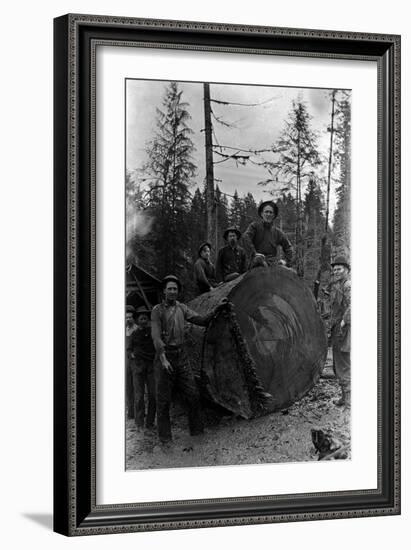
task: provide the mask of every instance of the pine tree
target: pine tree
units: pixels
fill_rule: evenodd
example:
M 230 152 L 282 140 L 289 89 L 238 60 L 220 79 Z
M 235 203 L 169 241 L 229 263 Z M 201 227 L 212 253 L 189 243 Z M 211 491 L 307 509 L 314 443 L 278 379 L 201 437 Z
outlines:
M 333 223 L 334 235 L 333 243 L 334 247 L 334 255 L 343 254 L 349 258 L 350 254 L 351 226 L 351 204 L 350 200 L 351 184 L 351 119 L 350 92 L 342 91 L 338 100 L 336 114 L 337 120 L 336 135 L 337 151 L 336 155 L 340 170 L 339 183 L 337 190 L 337 205 L 335 210 Z
M 243 213 L 243 205 L 241 200 L 238 194 L 237 190 L 235 190 L 234 195 L 231 201 L 230 209 L 229 214 L 229 222 L 231 226 L 240 227 L 241 220 Z
M 200 244 L 206 240 L 206 202 L 204 194 L 200 189 L 196 189 L 191 203 L 190 214 L 190 244 L 192 263 L 196 260 Z
M 311 128 L 311 117 L 303 100 L 292 101 L 292 107 L 288 118 L 285 122 L 281 135 L 272 149 L 278 159 L 274 162 L 266 162 L 265 166 L 273 177 L 277 178 L 281 176 L 286 178 L 289 183 L 289 188 L 294 190 L 297 217 L 295 230 L 296 236 L 297 257 L 296 261 L 298 274 L 302 277 L 304 272 L 303 257 L 303 223 L 302 196 L 304 181 L 312 177 L 315 169 L 321 162 L 317 148 L 317 137 Z
M 303 210 L 304 214 L 304 278 L 311 283 L 315 280 L 321 258 L 321 244 L 324 231 L 325 221 L 323 199 L 323 193 L 313 177 L 309 182 L 304 200 L 304 206 Z
M 279 216 L 277 220 L 277 224 L 280 229 L 286 234 L 291 242 L 295 245 L 295 229 L 297 221 L 297 217 L 296 200 L 294 196 L 290 192 L 286 193 L 283 193 L 281 197 L 277 200 L 277 205 L 279 209 Z
M 258 219 L 258 210 L 256 202 L 252 194 L 249 192 L 243 197 L 242 204 L 243 202 L 243 207 L 241 213 L 240 224 L 239 228 L 243 233 L 250 223 Z
M 216 202 L 216 209 L 217 231 L 217 245 L 216 250 L 212 251 L 215 260 L 219 249 L 226 244 L 223 238 L 223 235 L 229 224 L 229 208 L 228 203 L 227 196 L 221 192 L 217 185 L 215 194 Z
M 160 277 L 172 272 L 181 277 L 187 277 L 186 273 L 190 254 L 189 224 L 190 218 L 190 195 L 189 188 L 193 183 L 196 172 L 196 167 L 192 160 L 194 145 L 190 137 L 193 131 L 189 128 L 188 123 L 191 117 L 188 110 L 189 105 L 182 100 L 182 93 L 176 82 L 171 82 L 166 88 L 161 109 L 157 108 L 156 127 L 155 137 L 147 144 L 146 149 L 148 160 L 142 169 L 145 179 L 149 181 L 148 200 L 148 208 L 153 220 L 152 229 L 150 234 L 151 244 L 156 254 L 156 271 Z

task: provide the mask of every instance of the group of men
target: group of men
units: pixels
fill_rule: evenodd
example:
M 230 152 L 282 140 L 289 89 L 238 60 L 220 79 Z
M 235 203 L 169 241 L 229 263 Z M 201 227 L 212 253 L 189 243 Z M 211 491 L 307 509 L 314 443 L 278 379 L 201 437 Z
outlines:
M 274 222 L 278 214 L 278 206 L 272 201 L 264 201 L 259 205 L 258 212 L 260 220 L 251 222 L 242 236 L 239 229 L 233 226 L 226 229 L 223 236 L 227 244 L 218 251 L 215 267 L 211 260 L 211 245 L 208 241 L 201 244 L 198 251 L 198 258 L 194 265 L 194 276 L 197 287 L 200 294 L 211 290 L 223 282 L 228 282 L 233 280 L 241 274 L 246 272 L 249 267 L 256 267 L 260 265 L 271 265 L 276 262 L 290 267 L 292 260 L 292 246 L 285 234 L 275 226 Z M 248 263 L 245 249 L 238 244 L 241 237 L 250 253 L 250 259 Z M 282 248 L 285 260 L 278 259 L 278 247 Z
M 177 300 L 182 284 L 175 275 L 167 275 L 162 282 L 164 300 L 152 308 L 150 321 L 150 311 L 143 306 L 135 310 L 131 305 L 126 308 L 127 388 L 128 417 L 134 418 L 137 430 L 153 430 L 156 414 L 159 441 L 166 446 L 172 441 L 170 410 L 174 389 L 178 389 L 187 411 L 190 434 L 194 436 L 204 432 L 198 388 L 189 362 L 185 345 L 185 326 L 187 322 L 205 327 L 216 314 L 227 306 L 225 298 L 206 315 L 200 315 Z M 219 250 L 215 267 L 210 260 L 211 246 L 206 242 L 200 246 L 199 257 L 194 266 L 195 278 L 200 292 L 206 292 L 218 286 L 217 279 L 224 283 L 233 280 L 252 266 L 279 263 L 277 250 L 280 245 L 286 258 L 280 262 L 289 267 L 292 260 L 292 247 L 284 233 L 275 227 L 274 221 L 278 214 L 278 206 L 272 201 L 264 201 L 257 210 L 261 220 L 251 223 L 242 237 L 251 251 L 251 258 L 248 264 L 245 250 L 238 243 L 242 233 L 236 228 L 231 226 L 224 232 L 225 246 Z M 337 405 L 349 405 L 350 389 L 350 266 L 344 257 L 337 257 L 333 263 L 334 286 L 331 295 L 331 338 L 333 349 L 334 369 L 342 390 L 342 396 Z M 147 397 L 147 408 L 145 402 L 145 393 Z
M 148 327 L 148 311 L 143 307 L 136 310 L 136 323 L 132 326 L 130 315 L 133 316 L 133 306 L 127 306 L 126 317 L 126 337 L 128 382 L 132 388 L 128 390 L 127 396 L 129 417 L 134 418 L 137 430 L 153 430 L 155 417 L 157 413 L 157 427 L 159 439 L 162 444 L 168 444 L 172 439 L 170 416 L 170 408 L 174 391 L 177 387 L 187 410 L 190 435 L 199 435 L 204 431 L 200 408 L 200 399 L 195 379 L 189 363 L 184 341 L 185 335 L 185 324 L 189 322 L 201 326 L 206 326 L 217 313 L 226 306 L 226 300 L 222 301 L 206 315 L 201 315 L 192 310 L 186 305 L 176 300 L 182 287 L 179 279 L 173 275 L 167 275 L 162 282 L 164 300 L 153 308 L 151 315 L 151 331 Z M 145 387 L 147 388 L 148 406 L 146 412 L 144 398 Z

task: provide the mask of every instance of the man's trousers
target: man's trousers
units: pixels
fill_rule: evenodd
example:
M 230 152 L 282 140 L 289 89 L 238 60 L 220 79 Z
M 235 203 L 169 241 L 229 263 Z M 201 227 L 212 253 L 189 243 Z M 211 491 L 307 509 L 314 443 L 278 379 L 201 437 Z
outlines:
M 156 374 L 157 418 L 158 434 L 161 442 L 166 442 L 172 439 L 170 419 L 170 407 L 174 390 L 177 390 L 182 399 L 183 403 L 187 410 L 190 435 L 195 435 L 203 433 L 203 424 L 200 411 L 199 395 L 194 376 L 188 361 L 187 355 L 183 347 L 171 349 L 166 348 L 165 352 L 166 356 L 172 367 L 172 372 L 168 373 L 161 364 L 158 356 L 156 359 Z

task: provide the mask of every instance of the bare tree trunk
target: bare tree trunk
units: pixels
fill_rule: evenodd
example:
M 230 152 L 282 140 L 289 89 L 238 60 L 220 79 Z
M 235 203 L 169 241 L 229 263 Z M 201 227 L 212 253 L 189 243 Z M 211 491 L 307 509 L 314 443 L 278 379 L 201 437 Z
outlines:
M 329 211 L 330 189 L 332 165 L 333 149 L 334 124 L 335 108 L 335 99 L 336 91 L 333 89 L 332 96 L 332 108 L 330 130 L 330 142 L 328 166 L 327 191 L 326 208 L 326 213 L 324 233 L 321 243 L 321 249 L 318 272 L 314 283 L 314 287 L 313 291 L 315 299 L 317 299 L 321 281 L 321 275 L 324 267 L 325 259 L 325 254 L 327 243 L 329 220 Z
M 214 247 L 216 242 L 215 227 L 215 212 L 216 208 L 215 201 L 214 176 L 213 165 L 213 153 L 211 113 L 210 92 L 210 87 L 209 83 L 204 83 L 204 104 L 205 126 L 205 140 L 206 162 L 206 194 L 207 228 L 207 239 Z

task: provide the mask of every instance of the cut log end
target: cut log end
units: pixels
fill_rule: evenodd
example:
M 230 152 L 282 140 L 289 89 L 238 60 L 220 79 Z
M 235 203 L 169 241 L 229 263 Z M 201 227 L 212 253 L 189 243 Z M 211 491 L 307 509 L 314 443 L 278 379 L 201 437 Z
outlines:
M 192 329 L 193 351 L 200 346 L 201 352 L 201 374 L 207 396 L 223 407 L 246 418 L 287 407 L 306 393 L 316 382 L 326 357 L 327 343 L 325 329 L 311 291 L 293 271 L 279 266 L 257 268 L 222 286 L 193 300 L 189 305 L 193 309 L 204 314 L 212 310 L 223 298 L 227 298 L 233 306 L 232 315 L 223 312 L 211 323 L 207 330 Z

